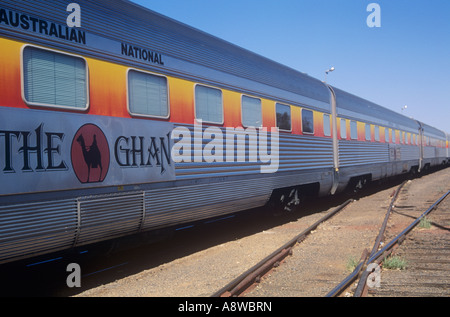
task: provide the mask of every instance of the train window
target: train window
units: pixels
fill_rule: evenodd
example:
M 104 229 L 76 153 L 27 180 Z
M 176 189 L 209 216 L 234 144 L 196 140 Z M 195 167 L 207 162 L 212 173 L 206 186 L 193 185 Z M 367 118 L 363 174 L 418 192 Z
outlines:
M 345 139 L 347 138 L 346 121 L 345 119 L 341 119 L 340 130 L 341 139 Z
M 260 99 L 250 97 L 243 95 L 242 98 L 242 123 L 244 127 L 262 127 L 262 108 Z
M 88 80 L 88 72 L 87 63 L 85 59 L 79 56 L 59 52 L 27 45 L 23 49 L 23 77 L 22 86 L 24 99 L 27 104 L 35 106 L 57 107 L 81 110 L 86 110 L 89 105 Z
M 302 109 L 302 129 L 303 133 L 310 134 L 314 134 L 314 118 L 313 111 L 305 109 Z
M 366 141 L 371 141 L 371 125 L 369 124 L 365 124 L 365 137 Z
M 291 110 L 289 105 L 287 105 L 276 103 L 276 115 L 277 127 L 281 130 L 287 131 L 291 131 Z
M 200 85 L 195 85 L 195 107 L 196 119 L 200 119 L 205 122 L 223 124 L 223 105 L 222 90 L 214 88 Z
M 380 141 L 380 133 L 379 126 L 375 126 L 374 129 L 374 133 L 375 141 L 378 142 Z
M 395 137 L 396 131 L 394 130 L 392 130 L 392 143 L 394 143 L 395 145 L 396 141 L 396 135 Z
M 388 143 L 389 143 L 389 139 L 390 141 L 389 136 L 389 128 L 385 128 L 385 142 Z
M 355 121 L 351 121 L 350 124 L 350 133 L 351 139 L 355 140 L 358 139 L 357 126 L 357 122 Z
M 137 115 L 168 118 L 169 116 L 168 87 L 167 80 L 165 77 L 130 69 L 128 72 L 128 106 L 129 112 L 133 115 Z
M 331 126 L 330 115 L 326 114 L 324 114 L 323 118 L 324 124 L 323 122 L 324 130 L 324 135 L 327 136 L 331 136 Z

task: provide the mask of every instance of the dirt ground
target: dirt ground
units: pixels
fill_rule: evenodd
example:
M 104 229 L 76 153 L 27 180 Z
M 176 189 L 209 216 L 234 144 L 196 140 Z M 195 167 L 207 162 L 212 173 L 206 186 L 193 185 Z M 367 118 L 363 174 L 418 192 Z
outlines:
M 300 244 L 295 247 L 292 256 L 288 257 L 282 265 L 272 271 L 250 292 L 245 296 L 258 297 L 293 297 L 324 296 L 351 272 L 346 267 L 351 258 L 358 260 L 365 249 L 371 250 L 391 200 L 391 196 L 399 183 L 395 183 L 377 192 L 363 197 L 354 202 L 328 221 L 320 226 Z M 112 282 L 87 290 L 75 296 L 83 297 L 129 297 L 206 297 L 211 295 L 312 224 L 335 207 L 315 213 L 299 217 L 298 219 L 266 230 L 224 243 L 212 246 Z M 405 208 L 406 214 L 394 214 L 388 225 L 387 239 L 404 229 L 412 221 L 409 216 L 418 215 L 426 209 L 430 202 L 437 198 L 450 188 L 450 168 L 412 180 L 407 183 L 399 196 L 398 203 L 417 207 L 413 209 Z

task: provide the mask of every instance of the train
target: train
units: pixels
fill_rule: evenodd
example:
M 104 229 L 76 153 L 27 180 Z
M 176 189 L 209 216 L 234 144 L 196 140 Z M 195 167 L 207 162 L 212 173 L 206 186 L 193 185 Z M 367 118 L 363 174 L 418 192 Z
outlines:
M 286 211 L 297 205 L 304 194 L 319 197 L 337 194 L 350 186 L 358 188 L 369 182 L 407 173 L 419 173 L 430 168 L 449 163 L 449 134 L 332 86 L 312 77 L 126 0 L 78 0 L 75 4 L 62 1 L 0 0 L 0 7 L 0 233 L 0 264 L 11 262 L 118 238 L 223 216 L 276 202 Z

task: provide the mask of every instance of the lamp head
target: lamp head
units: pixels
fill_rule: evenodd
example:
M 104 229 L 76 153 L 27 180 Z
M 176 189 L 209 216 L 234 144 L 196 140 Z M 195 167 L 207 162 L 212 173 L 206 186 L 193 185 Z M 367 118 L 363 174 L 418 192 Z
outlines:
M 326 70 L 326 74 L 328 74 L 328 73 L 333 71 L 336 69 L 333 67 L 329 68 L 331 69 Z

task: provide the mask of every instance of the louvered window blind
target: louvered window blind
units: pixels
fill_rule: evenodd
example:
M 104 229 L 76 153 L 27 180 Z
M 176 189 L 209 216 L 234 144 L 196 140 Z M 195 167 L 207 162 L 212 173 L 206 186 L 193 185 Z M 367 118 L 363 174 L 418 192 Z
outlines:
M 131 69 L 128 73 L 128 80 L 129 110 L 131 114 L 138 115 L 164 117 L 168 117 L 169 115 L 168 90 L 167 79 L 164 77 L 137 71 Z
M 195 101 L 196 119 L 200 119 L 206 122 L 222 124 L 223 122 L 223 108 L 222 91 L 211 87 L 196 85 L 195 90 Z
M 83 58 L 52 51 L 42 49 L 31 46 L 26 46 L 23 51 L 23 82 L 24 96 L 27 103 L 31 105 L 42 106 L 54 106 L 66 108 L 74 108 L 84 110 L 88 107 L 87 67 L 86 62 Z
M 246 96 L 242 96 L 242 122 L 243 126 L 248 127 L 262 127 L 262 113 L 261 100 L 259 99 Z

